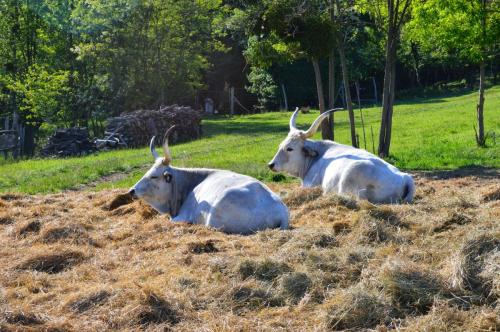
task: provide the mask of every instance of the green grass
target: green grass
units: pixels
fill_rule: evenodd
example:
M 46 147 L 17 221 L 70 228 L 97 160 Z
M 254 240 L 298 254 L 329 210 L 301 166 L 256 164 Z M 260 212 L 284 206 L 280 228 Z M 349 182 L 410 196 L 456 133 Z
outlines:
M 400 101 L 395 108 L 393 120 L 393 135 L 390 161 L 401 169 L 412 170 L 453 169 L 476 166 L 500 168 L 500 144 L 493 145 L 493 139 L 488 140 L 489 148 L 478 148 L 475 143 L 474 134 L 476 92 L 466 94 Z M 228 169 L 253 176 L 266 181 L 292 181 L 287 177 L 282 177 L 267 171 L 266 164 L 274 154 L 279 143 L 287 133 L 290 113 L 268 113 L 245 116 L 207 118 L 203 121 L 204 139 L 172 146 L 173 165 L 187 167 L 206 167 Z M 44 193 L 76 188 L 83 184 L 95 183 L 97 189 L 129 187 L 140 178 L 152 161 L 149 149 L 143 148 L 99 153 L 95 155 L 77 158 L 55 159 L 36 159 L 17 162 L 5 161 L 0 162 L 0 192 Z M 486 130 L 500 134 L 500 85 L 486 90 L 485 117 Z M 381 107 L 363 109 L 368 151 L 373 150 L 370 128 L 374 128 L 375 148 L 377 144 Z M 349 129 L 347 113 L 342 112 L 335 115 L 335 141 L 349 144 Z M 313 121 L 317 113 L 299 115 L 298 125 L 305 128 Z M 115 181 L 100 181 L 104 176 L 125 171 L 126 176 Z M 359 111 L 356 111 L 356 124 L 362 147 L 364 147 Z

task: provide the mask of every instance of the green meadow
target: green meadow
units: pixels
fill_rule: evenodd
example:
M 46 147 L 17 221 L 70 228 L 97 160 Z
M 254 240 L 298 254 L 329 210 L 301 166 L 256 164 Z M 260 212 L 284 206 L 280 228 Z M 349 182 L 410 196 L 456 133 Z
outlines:
M 390 162 L 405 170 L 438 170 L 474 167 L 500 167 L 500 142 L 496 142 L 492 133 L 500 133 L 500 86 L 495 86 L 486 90 L 485 117 L 486 132 L 490 132 L 487 149 L 477 147 L 474 138 L 476 92 L 404 100 L 397 103 L 394 113 Z M 223 116 L 203 119 L 203 136 L 200 140 L 176 144 L 171 147 L 174 167 L 190 167 L 223 168 L 250 175 L 265 181 L 295 181 L 288 177 L 272 173 L 266 167 L 288 130 L 289 111 L 227 117 Z M 26 193 L 30 194 L 56 192 L 63 190 L 86 188 L 96 189 L 129 187 L 139 178 L 153 161 L 149 149 L 145 148 L 110 151 L 82 157 L 59 159 L 36 159 L 16 161 L 0 161 L 0 192 Z M 380 106 L 362 109 L 365 128 L 365 136 L 362 129 L 360 111 L 356 110 L 356 125 L 361 147 L 365 147 L 364 135 L 366 138 L 366 149 L 372 152 L 377 143 L 381 111 Z M 335 113 L 335 141 L 350 145 L 347 112 Z M 301 128 L 307 128 L 317 116 L 317 112 L 299 115 L 297 123 Z

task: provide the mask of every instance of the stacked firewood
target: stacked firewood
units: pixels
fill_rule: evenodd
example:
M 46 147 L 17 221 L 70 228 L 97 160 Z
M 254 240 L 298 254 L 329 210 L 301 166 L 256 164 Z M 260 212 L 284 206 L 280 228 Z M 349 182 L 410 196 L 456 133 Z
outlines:
M 93 141 L 98 150 L 108 150 L 122 148 L 126 148 L 127 146 L 124 139 L 122 135 L 114 132 L 111 132 L 105 131 L 105 137 L 103 138 L 97 138 Z
M 157 136 L 157 142 L 160 143 L 166 130 L 176 124 L 176 128 L 170 138 L 170 142 L 195 139 L 201 137 L 201 113 L 189 107 L 174 105 L 169 106 L 164 106 L 157 110 L 139 110 L 127 113 L 123 113 L 118 117 L 108 119 L 108 124 L 105 131 L 120 135 L 128 147 L 134 147 L 143 146 L 148 144 L 152 136 Z
M 42 156 L 57 156 L 62 157 L 84 155 L 92 153 L 96 151 L 95 145 L 89 139 L 88 129 L 84 128 L 74 127 L 75 128 L 61 129 L 56 130 L 54 134 L 48 138 L 48 142 L 41 151 Z

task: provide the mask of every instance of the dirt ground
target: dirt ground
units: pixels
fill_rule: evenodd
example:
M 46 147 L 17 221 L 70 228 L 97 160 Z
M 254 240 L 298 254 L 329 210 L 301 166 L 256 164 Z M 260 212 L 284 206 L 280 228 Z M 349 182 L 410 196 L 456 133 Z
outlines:
M 0 331 L 103 331 L 107 330 L 258 331 L 390 330 L 425 331 L 500 331 L 500 171 L 480 169 L 415 174 L 417 190 L 414 204 L 377 206 L 338 196 L 321 196 L 319 191 L 298 189 L 296 184 L 270 184 L 271 188 L 282 196 L 290 208 L 292 229 L 286 231 L 270 230 L 247 236 L 229 235 L 200 226 L 173 223 L 138 201 L 109 211 L 108 204 L 120 191 L 79 191 L 30 196 L 3 194 L 0 199 Z

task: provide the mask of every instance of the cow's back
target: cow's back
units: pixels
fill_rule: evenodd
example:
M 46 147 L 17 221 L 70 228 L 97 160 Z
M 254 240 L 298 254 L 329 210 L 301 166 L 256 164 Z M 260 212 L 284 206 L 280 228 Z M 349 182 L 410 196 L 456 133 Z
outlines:
M 288 210 L 281 200 L 261 182 L 251 177 L 228 171 L 221 170 L 210 175 L 193 190 L 192 196 L 186 204 L 191 209 L 192 217 L 197 221 L 194 223 L 201 223 L 231 233 L 247 234 L 259 230 L 278 227 L 288 228 Z
M 310 182 L 303 181 L 305 186 L 322 185 L 324 192 L 329 192 L 343 194 L 350 194 L 375 202 L 393 202 L 400 200 L 405 188 L 405 173 L 401 172 L 397 168 L 374 155 L 362 149 L 356 149 L 352 147 L 339 144 L 335 144 L 329 149 L 325 151 L 321 158 L 318 158 L 318 162 L 311 166 L 305 179 Z

